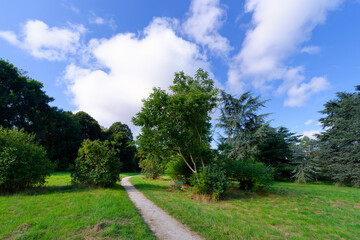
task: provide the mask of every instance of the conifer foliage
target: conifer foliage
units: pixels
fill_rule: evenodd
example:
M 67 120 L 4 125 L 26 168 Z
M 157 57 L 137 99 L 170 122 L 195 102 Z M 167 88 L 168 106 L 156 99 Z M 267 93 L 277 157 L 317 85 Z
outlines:
M 357 92 L 353 93 L 349 93 L 341 92 L 337 93 L 337 98 L 326 103 L 325 108 L 321 113 L 327 116 L 319 120 L 326 131 L 320 136 L 320 156 L 324 164 L 326 173 L 334 182 L 342 184 L 351 184 L 360 187 L 360 91 L 360 86 L 356 86 Z

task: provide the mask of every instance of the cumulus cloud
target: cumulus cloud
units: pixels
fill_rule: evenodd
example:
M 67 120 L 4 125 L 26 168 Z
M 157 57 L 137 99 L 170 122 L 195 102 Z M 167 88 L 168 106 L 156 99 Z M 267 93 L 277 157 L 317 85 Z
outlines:
M 86 30 L 83 25 L 71 25 L 67 28 L 50 27 L 40 20 L 28 20 L 22 29 L 22 33 L 18 36 L 14 33 L 10 31 L 0 31 L 0 38 L 7 40 L 11 44 L 27 50 L 33 57 L 50 60 L 64 60 L 70 54 L 74 54 L 80 45 L 79 41 L 81 36 Z
M 311 120 L 307 120 L 305 123 L 305 125 L 309 125 L 314 122 L 312 121 L 314 120 L 309 119 Z
M 213 52 L 220 55 L 226 56 L 231 49 L 228 39 L 220 35 L 218 31 L 222 26 L 224 22 L 226 16 L 226 12 L 220 7 L 219 0 L 193 0 L 190 7 L 189 14 L 188 18 L 183 25 L 184 32 L 190 36 L 194 40 L 199 44 L 206 46 Z
M 305 136 L 309 137 L 311 139 L 317 140 L 315 139 L 317 139 L 316 135 L 322 133 L 318 130 L 312 130 L 308 131 L 304 131 L 302 135 Z
M 91 51 L 98 64 L 101 64 L 102 68 L 85 68 L 72 64 L 68 65 L 65 72 L 69 92 L 73 95 L 73 102 L 79 110 L 86 111 L 99 121 L 103 126 L 108 126 L 114 122 L 119 121 L 131 125 L 131 119 L 141 108 L 142 104 L 141 99 L 147 98 L 153 87 L 167 88 L 172 83 L 174 72 L 183 70 L 186 74 L 193 75 L 200 66 L 208 71 L 209 67 L 206 59 L 200 52 L 196 45 L 181 38 L 174 31 L 177 25 L 175 20 L 163 18 L 156 18 L 138 35 L 131 33 L 121 33 L 109 39 L 93 39 Z
M 318 25 L 325 22 L 327 12 L 338 7 L 342 0 L 294 0 L 290 1 L 286 0 L 247 0 L 246 5 L 246 11 L 252 14 L 252 27 L 248 30 L 240 52 L 233 58 L 228 75 L 228 87 L 231 89 L 237 89 L 250 80 L 252 85 L 256 88 L 265 89 L 273 88 L 279 83 L 274 83 L 280 80 L 280 86 L 275 87 L 278 93 L 287 93 L 288 97 L 285 101 L 285 105 L 290 106 L 300 106 L 314 93 L 323 90 L 326 83 L 326 79 L 316 77 L 307 83 L 304 74 L 304 68 L 301 66 L 288 66 L 285 61 L 291 56 L 298 52 L 302 44 L 310 38 L 312 30 Z M 316 48 L 307 48 L 308 53 Z M 314 90 L 312 87 L 318 87 Z M 300 100 L 296 100 L 299 96 Z

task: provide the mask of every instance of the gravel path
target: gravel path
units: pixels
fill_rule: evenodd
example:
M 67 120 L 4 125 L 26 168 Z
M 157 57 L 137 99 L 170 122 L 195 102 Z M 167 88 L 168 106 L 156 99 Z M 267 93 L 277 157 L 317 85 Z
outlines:
M 124 187 L 132 201 L 141 212 L 142 216 L 147 224 L 150 228 L 155 234 L 158 239 L 163 240 L 201 240 L 202 238 L 196 233 L 191 231 L 185 226 L 179 222 L 157 206 L 151 201 L 146 198 L 143 194 L 132 185 L 129 181 L 129 177 L 124 177 L 121 182 L 121 185 Z

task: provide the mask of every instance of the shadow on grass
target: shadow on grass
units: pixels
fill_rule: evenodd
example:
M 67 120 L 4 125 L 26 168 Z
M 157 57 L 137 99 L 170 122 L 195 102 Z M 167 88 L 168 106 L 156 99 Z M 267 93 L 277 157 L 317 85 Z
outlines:
M 0 196 L 10 196 L 15 195 L 28 196 L 43 195 L 61 193 L 70 193 L 87 192 L 99 189 L 108 189 L 121 191 L 125 191 L 123 187 L 121 185 L 117 184 L 116 185 L 112 187 L 104 188 L 92 186 L 87 186 L 75 184 L 71 185 L 59 186 L 50 186 L 34 187 L 25 189 L 20 191 L 12 192 L 0 192 Z

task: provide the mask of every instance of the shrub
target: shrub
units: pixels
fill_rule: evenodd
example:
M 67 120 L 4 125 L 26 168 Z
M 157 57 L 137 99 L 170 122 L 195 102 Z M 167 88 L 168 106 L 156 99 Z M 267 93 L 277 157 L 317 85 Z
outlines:
M 107 141 L 103 142 L 99 140 L 91 141 L 87 138 L 82 144 L 82 145 L 78 152 L 78 156 L 75 162 L 75 171 L 71 174 L 73 183 L 79 183 L 88 185 L 92 185 L 104 187 L 109 187 L 115 185 L 120 179 L 119 175 L 121 170 L 122 164 L 120 159 L 116 158 L 116 152 L 109 148 L 109 144 Z
M 184 182 L 188 182 L 189 177 L 191 176 L 192 172 L 190 169 L 182 159 L 178 159 L 174 161 L 171 161 L 167 164 L 166 173 L 168 175 L 174 180 L 176 180 Z
M 191 178 L 191 182 L 194 186 L 193 191 L 197 194 L 202 194 L 206 195 L 210 197 L 214 200 L 219 200 L 223 195 L 227 189 L 227 179 L 224 171 L 222 171 L 216 164 L 212 164 L 204 167 L 197 175 L 193 174 Z
M 253 191 L 262 190 L 268 187 L 272 184 L 273 178 L 273 174 L 271 169 L 267 167 L 264 163 L 256 162 L 252 160 L 248 160 L 246 161 L 233 161 L 227 164 L 227 169 L 229 177 L 239 182 L 240 189 L 248 191 Z
M 22 130 L 12 129 L 5 129 L 0 126 L 0 189 L 7 191 L 15 191 L 37 185 L 41 185 L 45 183 L 45 178 L 50 175 L 54 167 L 48 159 L 46 152 L 42 146 L 35 142 L 35 135 L 26 133 Z
M 156 179 L 157 178 L 162 174 L 164 173 L 164 169 L 162 166 L 160 159 L 154 157 L 150 155 L 149 155 L 145 158 L 141 159 L 139 163 L 139 167 L 141 168 L 141 173 L 143 173 L 146 178 Z

